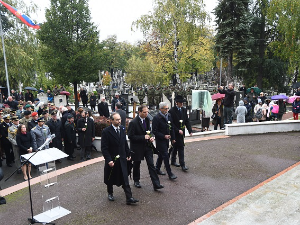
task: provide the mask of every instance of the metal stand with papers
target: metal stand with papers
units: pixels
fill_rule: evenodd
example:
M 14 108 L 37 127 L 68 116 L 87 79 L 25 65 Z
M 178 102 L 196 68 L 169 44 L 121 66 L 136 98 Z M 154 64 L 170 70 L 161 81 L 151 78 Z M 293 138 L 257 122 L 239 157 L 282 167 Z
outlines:
M 72 212 L 60 206 L 59 198 L 58 195 L 53 193 L 53 191 L 57 186 L 57 177 L 56 173 L 55 160 L 57 160 L 69 156 L 58 149 L 54 148 L 49 149 L 43 150 L 36 154 L 37 152 L 24 155 L 21 156 L 27 160 L 34 165 L 39 166 L 39 170 L 41 174 L 40 178 L 41 178 L 42 191 L 43 205 L 43 213 L 39 214 L 40 215 L 33 216 L 32 202 L 31 195 L 30 183 L 30 179 L 28 179 L 29 189 L 30 194 L 31 210 L 32 218 L 28 218 L 31 224 L 37 223 L 48 224 L 55 224 L 51 222 L 68 214 Z

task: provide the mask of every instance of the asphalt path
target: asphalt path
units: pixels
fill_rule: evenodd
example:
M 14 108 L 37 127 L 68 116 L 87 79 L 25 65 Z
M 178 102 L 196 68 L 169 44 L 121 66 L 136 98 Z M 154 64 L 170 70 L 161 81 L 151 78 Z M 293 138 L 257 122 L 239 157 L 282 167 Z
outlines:
M 186 143 L 186 163 L 189 168 L 189 172 L 183 172 L 180 168 L 172 167 L 173 173 L 179 177 L 174 181 L 169 180 L 167 176 L 160 176 L 161 183 L 166 187 L 160 191 L 154 191 L 150 179 L 145 161 L 142 163 L 141 180 L 142 189 L 133 188 L 133 180 L 130 181 L 134 198 L 141 200 L 138 204 L 130 206 L 125 204 L 125 196 L 121 187 L 115 187 L 114 191 L 115 201 L 110 203 L 107 199 L 106 187 L 103 181 L 103 172 L 104 162 L 97 163 L 59 176 L 57 188 L 60 198 L 61 206 L 71 211 L 71 214 L 56 220 L 56 224 L 88 225 L 97 224 L 176 224 L 188 224 L 226 202 L 232 199 L 294 164 L 300 160 L 299 133 L 295 132 L 281 133 L 257 135 L 237 136 L 219 139 Z M 6 196 L 7 204 L 0 206 L 0 218 L 1 224 L 21 225 L 28 224 L 27 219 L 30 215 L 28 188 Z M 42 190 L 40 185 L 32 185 L 34 208 L 34 216 L 42 212 L 42 203 L 41 198 Z

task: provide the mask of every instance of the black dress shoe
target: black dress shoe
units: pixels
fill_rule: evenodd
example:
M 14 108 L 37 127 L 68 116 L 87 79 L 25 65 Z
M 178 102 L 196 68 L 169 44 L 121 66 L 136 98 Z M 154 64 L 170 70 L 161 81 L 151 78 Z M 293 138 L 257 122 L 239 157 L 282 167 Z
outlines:
M 155 186 L 154 187 L 155 192 L 156 190 L 164 188 L 164 186 L 160 184 L 161 185 Z
M 173 174 L 171 174 L 170 176 L 169 174 L 169 179 L 173 180 L 177 178 L 177 176 Z
M 156 170 L 156 173 L 159 175 L 166 175 L 166 173 L 160 170 Z
M 141 188 L 141 186 L 139 182 L 134 182 L 134 186 L 138 188 Z
M 126 200 L 126 204 L 129 205 L 139 202 L 139 200 L 135 199 L 132 197 L 131 198 Z
M 171 166 L 172 165 L 176 167 L 180 167 L 180 165 L 179 164 L 175 162 L 171 162 Z
M 189 168 L 185 166 L 182 166 L 182 170 L 185 171 L 187 171 Z
M 12 167 L 12 165 L 11 164 L 7 164 L 8 167 Z
M 110 201 L 114 201 L 114 197 L 113 194 L 108 194 L 108 200 Z

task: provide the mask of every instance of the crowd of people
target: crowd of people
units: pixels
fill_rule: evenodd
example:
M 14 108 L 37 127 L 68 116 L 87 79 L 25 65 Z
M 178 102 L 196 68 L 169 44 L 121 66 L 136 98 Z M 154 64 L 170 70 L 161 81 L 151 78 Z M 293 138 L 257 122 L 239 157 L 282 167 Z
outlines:
M 217 99 L 212 109 L 213 116 L 212 117 L 212 122 L 214 126 L 214 130 L 218 130 L 218 125 L 222 129 L 224 129 L 224 124 L 231 124 L 233 117 L 233 111 L 237 117 L 237 123 L 257 122 L 266 121 L 278 121 L 282 120 L 282 116 L 286 111 L 286 103 L 284 99 L 272 100 L 266 96 L 263 92 L 260 92 L 259 95 L 254 91 L 254 88 L 251 88 L 248 94 L 244 85 L 239 90 L 243 92 L 243 99 L 238 102 L 238 106 L 234 109 L 234 101 L 236 94 L 233 83 L 229 83 L 227 90 L 221 85 L 218 90 L 220 94 L 225 94 L 224 98 Z M 298 115 L 300 112 L 300 91 L 296 93 L 294 102 L 292 104 L 292 108 L 294 120 L 298 120 Z

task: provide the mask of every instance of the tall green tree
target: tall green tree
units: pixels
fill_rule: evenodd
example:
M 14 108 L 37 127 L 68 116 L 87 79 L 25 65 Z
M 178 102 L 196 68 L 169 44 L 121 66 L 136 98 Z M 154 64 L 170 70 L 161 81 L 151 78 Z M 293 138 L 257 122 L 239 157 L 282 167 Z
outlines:
M 270 2 L 270 6 L 268 10 L 268 23 L 272 30 L 272 37 L 270 45 L 276 56 L 281 59 L 289 62 L 289 71 L 291 75 L 295 70 L 297 75 L 298 74 L 300 59 L 300 1 L 296 0 L 287 0 L 283 1 L 279 0 L 273 0 Z M 297 81 L 297 77 L 296 75 L 294 81 Z
M 170 76 L 166 78 L 168 79 L 172 77 L 180 78 L 184 80 L 189 72 L 184 69 L 188 69 L 183 65 L 187 63 L 183 59 L 189 58 L 184 56 L 185 53 L 193 51 L 192 47 L 194 43 L 198 41 L 199 37 L 205 35 L 207 30 L 204 29 L 207 16 L 206 12 L 204 10 L 204 5 L 202 0 L 155 0 L 154 12 L 147 15 L 144 15 L 138 20 L 133 23 L 134 27 L 141 29 L 144 34 L 146 41 L 150 43 L 152 59 L 156 58 L 156 62 L 161 72 L 164 72 Z M 176 79 L 173 79 L 175 84 Z
M 10 87 L 16 89 L 21 82 L 25 86 L 33 85 L 35 80 L 34 79 L 35 75 L 39 69 L 40 66 L 38 56 L 38 42 L 36 36 L 35 30 L 31 28 L 24 24 L 10 12 L 0 3 L 1 17 L 3 26 L 6 55 Z M 23 0 L 11 1 L 7 0 L 9 1 L 5 2 L 20 10 L 28 15 L 35 12 L 37 8 L 34 4 L 26 5 Z M 0 51 L 0 64 L 2 69 L 0 69 L 0 81 L 2 85 L 6 86 L 6 77 L 4 67 L 4 63 L 3 50 L 1 46 Z
M 67 84 L 72 83 L 74 87 L 74 93 L 77 97 L 77 85 L 82 81 L 86 81 L 88 82 L 97 79 L 100 61 L 99 35 L 96 26 L 91 22 L 91 18 L 87 0 L 51 0 L 50 8 L 46 10 L 46 21 L 38 32 L 38 37 L 41 42 L 41 56 L 47 69 L 56 80 L 62 84 L 69 85 Z M 78 107 L 78 101 L 75 97 L 75 106 Z
M 214 13 L 216 17 L 215 21 L 217 25 L 216 29 L 217 33 L 215 37 L 216 43 L 216 49 L 220 56 L 228 60 L 227 76 L 232 78 L 233 65 L 234 57 L 237 61 L 237 63 L 246 62 L 250 60 L 248 57 L 250 51 L 251 51 L 248 47 L 248 42 L 251 38 L 250 27 L 249 0 L 219 0 L 218 6 L 214 9 Z

